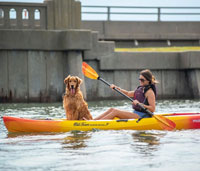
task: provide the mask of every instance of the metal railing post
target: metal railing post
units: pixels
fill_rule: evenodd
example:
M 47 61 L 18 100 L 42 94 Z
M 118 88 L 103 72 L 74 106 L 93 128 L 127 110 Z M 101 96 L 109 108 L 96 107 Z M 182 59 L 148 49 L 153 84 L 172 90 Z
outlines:
M 110 21 L 110 7 L 107 7 L 107 20 Z
M 162 21 L 161 20 L 161 9 L 162 8 L 158 7 L 158 22 Z

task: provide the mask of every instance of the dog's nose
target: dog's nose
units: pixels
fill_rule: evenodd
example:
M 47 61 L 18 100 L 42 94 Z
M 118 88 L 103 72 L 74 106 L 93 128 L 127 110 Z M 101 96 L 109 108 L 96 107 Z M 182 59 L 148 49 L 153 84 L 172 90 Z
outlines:
M 74 85 L 71 85 L 71 88 L 74 89 Z

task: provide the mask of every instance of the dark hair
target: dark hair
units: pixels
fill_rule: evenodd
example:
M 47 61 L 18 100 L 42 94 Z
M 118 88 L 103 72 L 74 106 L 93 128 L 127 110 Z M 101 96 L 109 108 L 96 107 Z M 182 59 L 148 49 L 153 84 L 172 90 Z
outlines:
M 148 69 L 144 69 L 146 70 L 142 70 L 140 73 L 145 79 L 146 77 L 146 81 L 147 80 L 151 83 L 149 84 L 154 84 L 159 83 L 155 78 L 151 71 Z

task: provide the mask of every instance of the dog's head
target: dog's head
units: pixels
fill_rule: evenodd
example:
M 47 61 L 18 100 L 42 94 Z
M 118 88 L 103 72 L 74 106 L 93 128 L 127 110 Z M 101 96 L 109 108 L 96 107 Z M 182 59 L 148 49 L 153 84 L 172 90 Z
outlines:
M 64 84 L 65 82 L 67 91 L 73 95 L 75 95 L 77 91 L 80 87 L 80 85 L 82 82 L 82 81 L 79 77 L 75 76 L 71 76 L 69 75 L 68 77 L 64 79 Z

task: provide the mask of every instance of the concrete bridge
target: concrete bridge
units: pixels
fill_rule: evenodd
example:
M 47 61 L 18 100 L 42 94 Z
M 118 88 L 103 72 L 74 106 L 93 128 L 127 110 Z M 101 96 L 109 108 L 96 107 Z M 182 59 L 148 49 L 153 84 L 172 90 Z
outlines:
M 63 81 L 68 74 L 77 75 L 86 81 L 82 86 L 82 90 L 85 96 L 88 100 L 121 98 L 121 96 L 115 93 L 98 81 L 84 78 L 81 71 L 81 65 L 82 61 L 86 61 L 105 79 L 112 83 L 116 84 L 125 89 L 134 89 L 138 84 L 138 75 L 140 70 L 146 68 L 150 68 L 160 82 L 158 86 L 158 98 L 200 98 L 200 52 L 142 53 L 114 52 L 115 46 L 135 46 L 134 41 L 142 42 L 149 41 L 149 45 L 155 42 L 177 41 L 181 43 L 187 41 L 191 45 L 199 45 L 200 35 L 199 27 L 200 23 L 188 22 L 167 23 L 163 22 L 137 22 L 129 23 L 106 21 L 108 22 L 93 22 L 81 21 L 81 3 L 73 0 L 46 0 L 43 4 L 17 3 L 0 3 L 0 102 L 48 102 L 61 101 L 65 87 Z
M 29 102 L 33 101 L 38 102 L 43 102 L 60 101 L 65 88 L 63 82 L 64 78 L 69 74 L 76 75 L 83 78 L 81 71 L 82 57 L 83 50 L 89 50 L 92 44 L 84 42 L 90 42 L 91 36 L 91 31 L 84 30 L 80 30 L 81 22 L 80 3 L 73 0 L 48 0 L 38 4 L 26 3 L 5 3 L 0 2 L 0 9 L 1 13 L 0 22 L 0 102 Z M 86 97 L 85 86 L 81 87 Z

